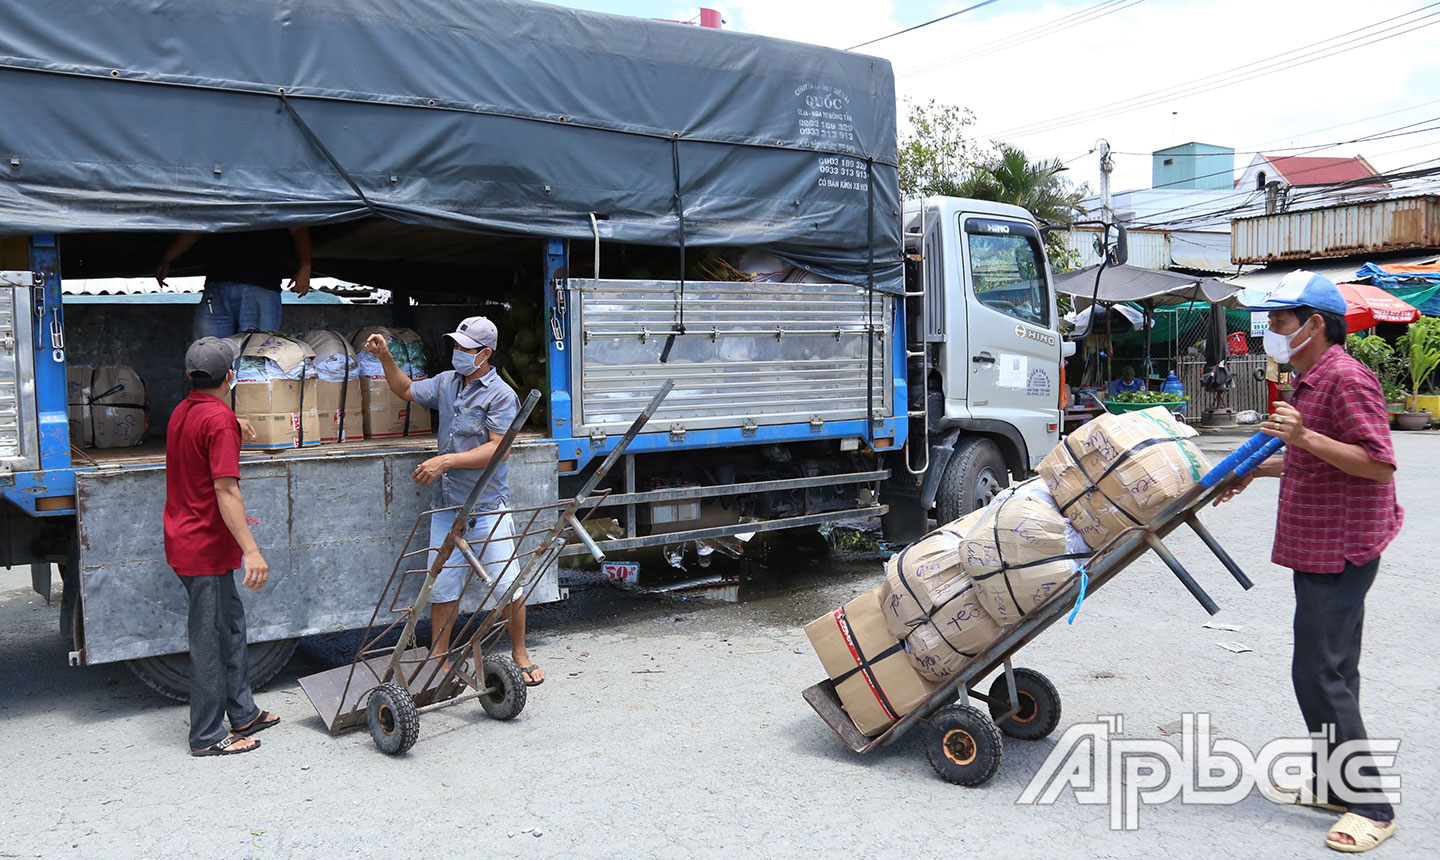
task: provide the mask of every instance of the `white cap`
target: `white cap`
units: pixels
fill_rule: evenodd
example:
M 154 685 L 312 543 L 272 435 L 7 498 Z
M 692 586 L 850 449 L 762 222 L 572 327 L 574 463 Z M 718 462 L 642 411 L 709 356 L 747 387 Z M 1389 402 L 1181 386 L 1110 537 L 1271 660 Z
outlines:
M 462 346 L 473 349 L 486 348 L 493 350 L 497 348 L 498 340 L 498 331 L 495 325 L 487 318 L 483 316 L 474 316 L 464 319 L 456 330 L 446 335 Z

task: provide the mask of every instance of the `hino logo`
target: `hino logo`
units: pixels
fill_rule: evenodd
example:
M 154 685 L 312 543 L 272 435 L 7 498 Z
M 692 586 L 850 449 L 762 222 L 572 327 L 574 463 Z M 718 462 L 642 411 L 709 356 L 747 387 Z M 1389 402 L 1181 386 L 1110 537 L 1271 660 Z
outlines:
M 1035 341 L 1053 347 L 1056 343 L 1056 339 L 1054 335 L 1047 333 L 1033 330 L 1023 325 L 1017 325 L 1015 331 L 1016 335 L 1021 338 Z

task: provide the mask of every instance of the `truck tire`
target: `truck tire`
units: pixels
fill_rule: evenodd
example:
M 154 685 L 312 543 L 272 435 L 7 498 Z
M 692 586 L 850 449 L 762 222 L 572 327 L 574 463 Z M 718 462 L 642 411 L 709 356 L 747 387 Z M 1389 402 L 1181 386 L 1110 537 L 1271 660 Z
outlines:
M 184 653 L 128 660 L 125 665 L 148 687 L 167 697 L 182 702 L 188 702 L 190 665 L 188 653 Z M 251 688 L 259 688 L 281 671 L 293 655 L 298 645 L 298 637 L 250 644 L 248 648 L 248 662 Z
M 937 523 L 947 523 L 989 504 L 999 492 L 1009 485 L 1008 473 L 1003 455 L 996 443 L 988 439 L 972 437 L 957 441 L 955 452 L 945 467 L 936 496 L 936 511 Z

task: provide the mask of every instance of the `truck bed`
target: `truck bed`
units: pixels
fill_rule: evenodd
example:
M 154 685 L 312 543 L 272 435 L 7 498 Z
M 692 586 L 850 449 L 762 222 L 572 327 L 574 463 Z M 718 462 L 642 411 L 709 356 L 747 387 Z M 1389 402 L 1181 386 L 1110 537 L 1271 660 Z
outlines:
M 243 592 L 251 641 L 263 641 L 360 628 L 368 623 L 402 548 L 420 519 L 415 551 L 428 545 L 428 519 L 421 516 L 430 506 L 430 492 L 410 478 L 415 466 L 435 450 L 435 435 L 275 452 L 243 452 L 240 473 L 252 529 L 271 568 L 270 581 L 260 593 Z M 165 499 L 164 440 L 156 438 L 137 448 L 84 451 L 76 456 L 79 561 L 83 640 L 77 643 L 79 661 L 95 664 L 185 651 L 185 594 L 166 561 L 161 516 Z M 508 461 L 513 506 L 549 504 L 558 497 L 556 444 L 532 431 L 516 441 Z M 527 597 L 538 604 L 562 597 L 553 569 Z M 413 597 L 421 579 L 412 576 L 402 597 Z M 424 554 L 405 564 L 406 569 L 426 567 Z

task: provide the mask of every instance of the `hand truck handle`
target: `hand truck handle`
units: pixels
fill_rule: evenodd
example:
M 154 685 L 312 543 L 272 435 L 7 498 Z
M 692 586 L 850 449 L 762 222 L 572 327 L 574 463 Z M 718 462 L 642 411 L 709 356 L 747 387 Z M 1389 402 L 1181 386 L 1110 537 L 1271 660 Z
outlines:
M 1224 459 L 1201 478 L 1200 483 L 1208 489 L 1213 487 L 1226 477 L 1233 473 L 1238 477 L 1243 477 L 1279 450 L 1284 445 L 1283 440 L 1263 433 L 1257 433 Z

